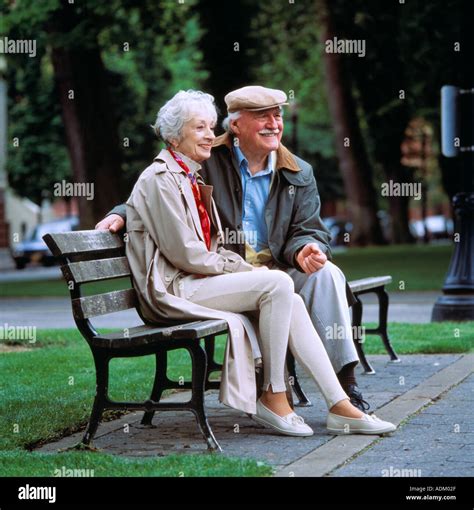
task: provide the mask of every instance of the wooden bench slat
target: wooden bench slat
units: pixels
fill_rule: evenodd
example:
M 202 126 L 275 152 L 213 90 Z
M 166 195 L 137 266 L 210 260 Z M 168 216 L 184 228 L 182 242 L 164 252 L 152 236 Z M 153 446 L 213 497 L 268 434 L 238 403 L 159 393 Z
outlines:
M 120 236 L 107 231 L 93 230 L 56 233 L 46 234 L 43 238 L 50 249 L 55 256 L 65 256 L 83 253 L 100 253 L 112 250 L 123 248 L 124 244 Z
M 352 281 L 348 282 L 349 286 L 353 292 L 359 292 L 365 290 L 374 288 L 386 285 L 392 282 L 392 277 L 387 275 L 387 276 L 374 277 L 370 277 Z
M 226 320 L 216 319 L 211 320 L 204 320 L 186 324 L 182 324 L 174 328 L 171 336 L 175 339 L 183 339 L 190 338 L 195 339 L 202 338 L 206 336 L 225 332 L 229 329 Z
M 72 281 L 77 284 L 113 279 L 130 276 L 131 272 L 127 257 L 116 257 L 107 259 L 95 260 L 76 262 L 65 265 L 61 268 L 66 281 Z
M 96 336 L 92 341 L 93 345 L 102 347 L 113 348 L 133 348 L 145 345 L 153 344 L 166 339 L 199 339 L 214 334 L 227 332 L 228 326 L 225 320 L 211 319 L 176 325 L 165 325 L 159 326 L 147 325 L 139 326 L 111 333 Z
M 73 314 L 76 319 L 86 319 L 93 317 L 135 308 L 137 305 L 137 297 L 134 289 L 130 288 L 101 294 L 72 299 Z

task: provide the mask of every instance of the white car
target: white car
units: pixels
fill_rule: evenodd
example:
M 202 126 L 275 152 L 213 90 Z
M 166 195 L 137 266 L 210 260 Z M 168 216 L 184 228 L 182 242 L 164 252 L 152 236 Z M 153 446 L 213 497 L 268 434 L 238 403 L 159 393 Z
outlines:
M 428 236 L 433 239 L 441 239 L 450 237 L 453 233 L 454 229 L 452 220 L 442 215 L 436 215 L 426 217 L 426 224 L 428 232 Z M 420 239 L 424 237 L 425 233 L 425 223 L 421 220 L 418 220 L 410 222 L 410 230 L 415 237 Z

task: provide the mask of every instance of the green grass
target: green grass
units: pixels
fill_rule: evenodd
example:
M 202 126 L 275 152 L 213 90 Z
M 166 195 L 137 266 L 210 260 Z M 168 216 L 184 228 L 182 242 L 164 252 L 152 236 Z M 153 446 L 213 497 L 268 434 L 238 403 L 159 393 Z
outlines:
M 452 247 L 448 245 L 399 245 L 395 246 L 359 248 L 350 248 L 347 252 L 335 254 L 334 262 L 341 267 L 349 280 L 372 276 L 390 274 L 393 278 L 393 282 L 387 289 L 392 290 L 398 290 L 400 281 L 404 281 L 405 291 L 416 291 L 437 290 L 441 288 L 450 260 Z M 64 280 L 32 281 L 21 281 L 13 283 L 0 283 L 0 296 L 11 297 L 70 296 Z M 91 284 L 84 288 L 87 294 L 92 294 L 125 288 L 130 286 L 128 279 L 120 279 L 115 281 L 96 284 Z
M 50 476 L 54 469 L 65 465 L 69 469 L 95 469 L 95 475 L 120 476 L 125 473 L 129 476 L 179 476 L 178 472 L 184 472 L 186 476 L 268 476 L 271 469 L 266 465 L 218 456 L 198 455 L 181 455 L 156 459 L 130 460 L 99 453 L 71 452 L 46 455 L 24 451 L 36 445 L 54 440 L 79 430 L 85 426 L 89 417 L 95 389 L 95 371 L 89 348 L 76 329 L 59 330 L 38 330 L 36 342 L 31 351 L 0 354 L 0 474 L 7 476 Z M 474 343 L 474 322 L 460 323 L 408 324 L 390 323 L 389 332 L 397 354 L 428 353 L 460 353 L 472 350 Z M 151 388 L 154 371 L 154 360 L 152 356 L 111 361 L 110 394 L 113 399 L 147 399 Z M 187 379 L 190 375 L 190 362 L 187 352 L 181 350 L 170 353 L 169 376 L 177 381 L 181 375 Z M 367 354 L 385 354 L 382 344 L 377 336 L 368 335 L 364 347 Z M 224 337 L 217 340 L 217 358 L 221 360 L 223 355 Z M 190 428 L 196 423 L 190 417 Z
M 7 298 L 10 297 L 69 297 L 70 293 L 64 279 L 60 279 L 33 281 L 23 281 L 0 283 L 0 296 Z M 88 284 L 83 286 L 84 295 L 89 295 L 118 290 L 131 287 L 130 278 L 120 278 L 120 279 L 103 282 Z
M 439 353 L 462 353 L 474 351 L 474 321 L 461 323 L 451 322 L 422 324 L 404 323 L 389 323 L 388 328 L 389 336 L 392 342 L 393 347 L 398 354 L 419 354 L 424 353 L 428 354 Z M 381 339 L 376 335 L 367 335 L 364 345 L 364 351 L 368 354 L 386 354 Z M 368 323 L 363 325 L 368 328 L 377 326 L 375 323 Z
M 35 347 L 30 351 L 4 354 L 0 356 L 0 429 L 3 433 L 0 437 L 0 450 L 15 448 L 28 448 L 37 443 L 52 440 L 77 430 L 87 423 L 93 400 L 95 388 L 95 370 L 90 349 L 77 330 L 38 330 Z M 148 356 L 138 358 L 114 359 L 111 363 L 109 394 L 114 400 L 144 400 L 149 397 L 154 375 L 154 357 Z M 175 380 L 182 376 L 187 380 L 190 376 L 190 361 L 187 352 L 183 350 L 170 352 L 169 365 L 169 376 Z M 222 356 L 223 348 L 221 343 L 218 347 L 218 353 Z
M 65 466 L 69 469 L 94 469 L 94 476 L 270 476 L 272 468 L 261 462 L 226 457 L 219 455 L 175 455 L 163 458 L 133 460 L 101 453 L 75 452 L 48 454 L 31 453 L 25 450 L 72 433 L 84 427 L 89 417 L 95 389 L 95 373 L 92 357 L 88 347 L 77 330 L 39 330 L 33 350 L 25 352 L 13 352 L 0 355 L 0 463 L 0 474 L 4 476 L 53 476 L 54 470 Z M 109 394 L 114 399 L 136 400 L 148 398 L 153 380 L 155 360 L 151 357 L 112 360 Z M 169 376 L 177 381 L 181 375 L 187 380 L 190 376 L 190 362 L 186 351 L 181 350 L 170 353 Z M 217 358 L 221 360 L 223 353 L 223 341 L 217 344 Z M 190 427 L 196 426 L 195 420 L 190 417 Z
M 394 245 L 396 246 L 359 248 L 350 248 L 346 253 L 339 253 L 334 256 L 334 261 L 344 272 L 348 280 L 360 279 L 368 276 L 389 275 L 393 276 L 393 281 L 387 290 L 423 291 L 440 290 L 446 275 L 451 256 L 452 246 L 448 245 Z M 399 284 L 403 280 L 405 289 L 400 289 Z
M 211 476 L 226 477 L 232 477 L 271 476 L 273 471 L 271 467 L 259 461 L 226 457 L 218 454 L 198 455 L 172 455 L 165 457 L 143 458 L 138 459 L 115 456 L 96 452 L 65 452 L 57 454 L 49 454 L 33 453 L 17 450 L 0 452 L 0 475 L 7 476 L 37 477 L 67 476 L 77 475 L 100 477 L 141 477 L 145 476 L 188 477 L 207 477 Z

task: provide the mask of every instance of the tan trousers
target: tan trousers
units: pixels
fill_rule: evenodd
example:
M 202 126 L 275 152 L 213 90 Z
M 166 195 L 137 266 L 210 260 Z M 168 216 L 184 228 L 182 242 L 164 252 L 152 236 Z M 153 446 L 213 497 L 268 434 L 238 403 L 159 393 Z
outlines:
M 239 313 L 246 312 L 258 312 L 258 323 L 260 347 L 262 352 L 264 371 L 264 390 L 268 390 L 271 385 L 273 392 L 285 392 L 284 370 L 288 346 L 295 358 L 316 383 L 330 408 L 338 402 L 348 398 L 338 380 L 322 342 L 314 327 L 301 297 L 294 293 L 294 285 L 290 276 L 279 270 L 234 273 L 204 278 L 183 297 L 195 303 L 214 309 Z
M 312 322 L 322 341 L 334 369 L 338 373 L 344 366 L 359 361 L 352 334 L 352 327 L 346 292 L 346 279 L 341 270 L 332 262 L 327 261 L 321 269 L 309 275 L 292 268 L 284 269 L 294 281 L 295 291 L 302 297 Z

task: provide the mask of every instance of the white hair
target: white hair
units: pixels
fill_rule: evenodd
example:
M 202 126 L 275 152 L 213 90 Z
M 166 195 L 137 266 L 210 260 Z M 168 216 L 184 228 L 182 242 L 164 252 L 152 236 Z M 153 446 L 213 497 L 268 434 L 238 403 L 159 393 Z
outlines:
M 168 145 L 173 140 L 181 141 L 183 125 L 190 120 L 196 112 L 196 110 L 204 110 L 217 122 L 217 112 L 213 96 L 204 92 L 193 90 L 189 90 L 185 91 L 181 90 L 168 101 L 163 106 L 158 112 L 155 124 L 152 126 L 157 136 L 163 139 Z
M 235 111 L 237 112 L 230 113 L 223 119 L 222 124 L 223 129 L 227 132 L 231 134 L 233 134 L 230 124 L 231 121 L 236 120 L 241 117 L 241 111 Z

